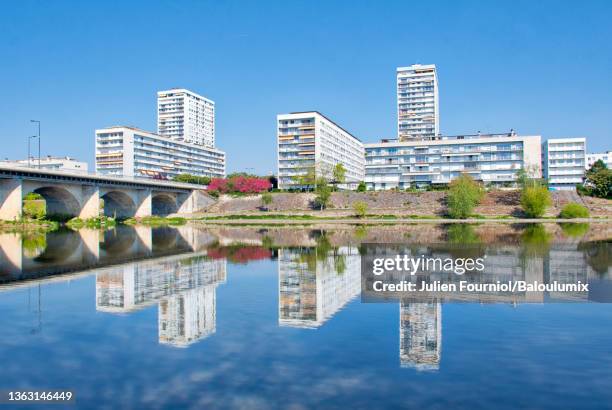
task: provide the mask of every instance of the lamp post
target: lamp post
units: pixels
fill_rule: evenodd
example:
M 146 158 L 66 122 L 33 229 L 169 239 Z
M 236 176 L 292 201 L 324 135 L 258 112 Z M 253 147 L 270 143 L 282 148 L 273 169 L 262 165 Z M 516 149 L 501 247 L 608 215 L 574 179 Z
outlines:
M 27 136 L 28 154 L 27 159 L 28 163 L 28 167 L 30 167 L 31 153 L 30 147 L 30 143 L 31 139 L 35 138 L 39 138 L 39 143 L 41 139 L 37 136 L 29 136 L 28 138 Z M 39 144 L 39 153 L 40 151 L 40 143 Z M 39 169 L 40 167 L 40 159 L 39 161 Z M 40 158 L 40 153 L 39 156 Z
M 38 167 L 40 170 L 41 166 L 41 153 L 40 149 L 41 141 L 41 122 L 38 120 L 30 120 L 30 122 L 35 123 L 37 124 L 38 128 L 38 136 L 37 134 L 38 140 Z M 28 149 L 29 147 L 29 141 L 28 143 Z

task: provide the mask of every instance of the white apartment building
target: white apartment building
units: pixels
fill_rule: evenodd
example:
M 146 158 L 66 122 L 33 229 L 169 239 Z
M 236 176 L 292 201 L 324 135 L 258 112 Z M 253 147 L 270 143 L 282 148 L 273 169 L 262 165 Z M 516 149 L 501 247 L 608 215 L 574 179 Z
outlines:
M 175 140 L 131 127 L 117 126 L 96 130 L 96 172 L 100 174 L 155 178 L 160 179 L 170 179 L 180 174 L 186 173 L 199 176 L 218 177 L 225 177 L 225 153 L 217 149 L 200 145 Z
M 398 125 L 398 140 L 403 141 L 425 139 L 432 139 L 440 134 L 439 125 L 439 106 L 437 73 L 435 65 L 424 65 L 417 64 L 407 67 L 397 67 L 397 103 Z
M 278 181 L 280 189 L 301 188 L 295 178 L 305 174 L 314 167 L 319 172 L 324 169 L 327 173 L 337 164 L 342 164 L 346 171 L 345 184 L 340 187 L 355 188 L 359 182 L 364 180 L 364 150 L 362 142 L 338 125 L 320 113 L 315 111 L 277 115 L 278 159 Z
M 549 139 L 543 143 L 542 167 L 544 175 L 544 178 L 548 180 L 549 189 L 558 190 L 574 190 L 577 184 L 582 183 L 585 174 L 586 158 L 586 138 L 559 138 L 557 139 Z
M 508 186 L 516 183 L 516 173 L 519 169 L 527 167 L 534 172 L 534 177 L 541 177 L 541 136 L 517 136 L 513 132 L 504 134 L 493 134 L 453 136 L 442 136 L 435 140 L 406 141 L 390 140 L 383 140 L 379 143 L 365 144 L 366 160 L 366 184 L 369 190 L 404 189 L 439 184 L 447 184 L 464 172 L 483 183 L 498 186 Z
M 5 166 L 32 167 L 47 170 L 63 170 L 88 172 L 88 165 L 86 162 L 80 161 L 70 157 L 59 157 L 47 156 L 45 157 L 41 157 L 39 162 L 38 157 L 31 157 L 30 159 L 12 160 L 6 160 L 0 161 L 0 165 Z
M 612 151 L 608 151 L 603 153 L 594 153 L 586 154 L 586 158 L 585 169 L 589 170 L 593 164 L 599 160 L 603 161 L 609 169 L 612 169 Z
M 162 136 L 171 138 L 175 140 L 212 147 L 215 147 L 215 103 L 204 97 L 186 89 L 170 89 L 172 90 L 159 91 L 157 100 L 158 112 L 158 134 Z

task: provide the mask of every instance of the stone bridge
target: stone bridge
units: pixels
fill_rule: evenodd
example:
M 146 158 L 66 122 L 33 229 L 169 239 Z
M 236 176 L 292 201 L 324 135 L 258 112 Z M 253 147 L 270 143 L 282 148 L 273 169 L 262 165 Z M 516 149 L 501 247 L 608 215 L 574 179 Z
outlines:
M 42 170 L 29 168 L 9 167 L 0 167 L 0 220 L 10 220 L 19 219 L 22 215 L 22 205 L 24 196 L 32 192 L 40 194 L 45 200 L 48 215 L 59 215 L 67 217 L 78 217 L 85 219 L 99 216 L 101 212 L 100 200 L 103 200 L 103 215 L 121 218 L 188 213 L 192 213 L 209 205 L 215 201 L 198 185 L 188 184 L 171 181 L 85 174 L 74 172 Z

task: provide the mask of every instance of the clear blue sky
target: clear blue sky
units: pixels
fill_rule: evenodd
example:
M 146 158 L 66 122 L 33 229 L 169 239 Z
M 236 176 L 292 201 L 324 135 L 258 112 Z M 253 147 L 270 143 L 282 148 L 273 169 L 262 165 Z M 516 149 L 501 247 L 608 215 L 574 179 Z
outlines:
M 228 171 L 247 170 L 263 173 L 275 170 L 275 115 L 292 111 L 319 110 L 364 141 L 371 142 L 396 134 L 395 67 L 419 63 L 436 63 L 440 86 L 441 131 L 445 134 L 506 131 L 513 128 L 522 134 L 539 134 L 545 137 L 588 136 L 588 151 L 612 150 L 612 1 L 321 1 L 238 2 L 206 1 L 32 1 L 4 2 L 0 14 L 0 125 L 1 157 L 20 158 L 26 157 L 26 137 L 36 132 L 29 119 L 42 120 L 42 154 L 71 155 L 88 161 L 93 169 L 94 129 L 112 125 L 129 125 L 156 131 L 156 90 L 183 86 L 213 99 L 217 105 L 217 145 L 228 153 Z

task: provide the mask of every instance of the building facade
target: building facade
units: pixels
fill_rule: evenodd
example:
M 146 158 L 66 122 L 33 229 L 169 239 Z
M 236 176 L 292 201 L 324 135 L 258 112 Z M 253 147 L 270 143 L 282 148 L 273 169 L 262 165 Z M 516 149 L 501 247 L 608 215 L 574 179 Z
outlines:
M 435 140 L 408 141 L 384 140 L 379 143 L 365 144 L 366 160 L 366 175 L 365 180 L 368 190 L 403 189 L 439 184 L 447 184 L 464 172 L 484 183 L 498 186 L 511 185 L 516 182 L 516 172 L 522 168 L 530 168 L 534 177 L 541 177 L 541 136 L 518 136 L 513 133 L 499 134 L 455 136 L 445 136 Z
M 586 138 L 559 138 L 557 139 L 549 139 L 543 143 L 542 167 L 545 179 L 547 179 L 549 185 L 549 189 L 558 190 L 574 190 L 577 184 L 581 184 L 584 180 L 586 161 Z
M 26 167 L 38 168 L 48 170 L 63 170 L 88 172 L 88 165 L 86 162 L 80 161 L 70 157 L 58 157 L 46 156 L 39 159 L 33 157 L 29 159 L 15 160 L 8 160 L 0 161 L 0 165 Z
M 135 128 L 119 126 L 96 130 L 96 172 L 105 175 L 117 175 L 163 179 L 169 179 L 184 173 L 200 176 L 217 177 L 225 177 L 225 153 L 217 149 L 175 140 Z
M 342 164 L 346 171 L 344 188 L 354 188 L 359 182 L 364 180 L 365 173 L 364 168 L 364 149 L 361 141 L 320 113 L 313 111 L 296 113 L 277 115 L 278 163 L 278 181 L 280 189 L 303 188 L 298 181 L 299 176 L 305 175 L 313 168 L 319 172 L 328 173 L 337 164 Z
M 426 139 L 432 139 L 440 134 L 439 123 L 438 79 L 435 65 L 424 65 L 417 64 L 407 67 L 397 67 L 397 104 L 398 126 L 398 140 L 403 141 Z
M 170 89 L 172 90 L 159 91 L 157 100 L 158 114 L 158 134 L 162 136 L 171 138 L 175 140 L 211 147 L 215 147 L 215 103 L 207 98 L 185 89 Z
M 586 158 L 585 169 L 589 170 L 593 164 L 599 160 L 603 161 L 609 169 L 612 169 L 612 151 L 608 151 L 603 153 L 594 153 L 586 154 Z

